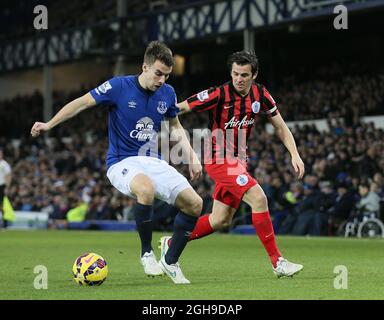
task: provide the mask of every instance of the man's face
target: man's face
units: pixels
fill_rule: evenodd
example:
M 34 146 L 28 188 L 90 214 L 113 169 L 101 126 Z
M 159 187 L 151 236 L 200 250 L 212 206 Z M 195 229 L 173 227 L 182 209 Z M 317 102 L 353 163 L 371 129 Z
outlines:
M 361 197 L 364 197 L 369 193 L 369 189 L 367 187 L 363 186 L 359 186 L 359 193 Z
M 167 66 L 163 63 L 158 60 L 157 60 L 151 65 L 149 65 L 144 62 L 143 65 L 144 85 L 146 90 L 147 89 L 153 91 L 155 91 L 161 87 L 166 81 L 169 77 L 169 76 L 172 71 L 172 67 Z
M 235 63 L 233 63 L 231 72 L 232 82 L 237 92 L 238 92 L 243 95 L 249 94 L 248 93 L 251 87 L 253 80 L 256 78 L 257 74 L 252 75 L 252 69 L 250 64 L 244 65 L 239 65 Z
M 343 187 L 339 187 L 337 190 L 338 194 L 341 194 L 342 195 L 346 193 L 347 191 L 347 189 Z

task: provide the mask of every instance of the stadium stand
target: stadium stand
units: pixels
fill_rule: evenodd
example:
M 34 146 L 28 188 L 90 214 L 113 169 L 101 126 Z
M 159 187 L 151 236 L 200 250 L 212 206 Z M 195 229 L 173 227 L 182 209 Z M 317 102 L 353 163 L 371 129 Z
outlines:
M 300 219 L 303 226 L 284 226 L 283 233 L 310 234 L 324 234 L 328 233 L 327 220 L 319 219 L 322 225 L 315 231 L 310 231 L 309 227 L 314 224 L 315 216 L 332 207 L 334 198 L 327 208 L 320 208 L 320 197 L 326 197 L 326 193 L 321 186 L 326 182 L 332 182 L 331 193 L 335 193 L 339 182 L 346 183 L 351 191 L 359 182 L 370 182 L 376 175 L 378 182 L 378 191 L 383 197 L 384 185 L 381 178 L 384 165 L 384 131 L 370 123 L 366 124 L 360 121 L 361 116 L 379 112 L 383 97 L 383 78 L 378 77 L 369 81 L 362 75 L 359 80 L 334 82 L 334 97 L 327 94 L 329 87 L 319 85 L 319 81 L 309 82 L 305 84 L 295 84 L 295 96 L 288 90 L 293 84 L 289 83 L 278 90 L 281 104 L 280 108 L 284 114 L 297 115 L 298 119 L 289 117 L 292 120 L 301 120 L 304 116 L 296 110 L 307 110 L 304 119 L 312 119 L 327 116 L 330 132 L 321 132 L 314 125 L 295 128 L 294 133 L 301 154 L 306 161 L 307 176 L 304 186 L 298 185 L 289 167 L 289 155 L 278 142 L 278 138 L 268 133 L 261 122 L 253 133 L 250 145 L 249 171 L 254 173 L 268 196 L 272 213 L 276 215 L 275 227 L 278 231 L 285 217 L 290 215 L 295 209 L 298 216 L 307 211 L 302 201 L 306 194 L 315 190 L 318 198 L 313 200 L 318 204 L 310 213 L 306 213 L 308 222 L 304 224 L 305 213 Z M 104 153 L 106 149 L 106 110 L 102 108 L 89 111 L 55 129 L 49 137 L 33 140 L 29 136 L 30 121 L 41 117 L 42 96 L 36 91 L 33 95 L 6 100 L 0 103 L 1 118 L 5 120 L 1 130 L 1 139 L 0 144 L 4 149 L 7 160 L 13 164 L 15 179 L 9 194 L 15 209 L 26 211 L 44 211 L 49 213 L 52 220 L 65 220 L 68 211 L 85 201 L 89 204 L 86 219 L 97 220 L 131 220 L 130 211 L 135 202 L 120 196 L 109 184 L 105 177 Z M 327 106 L 326 95 L 333 105 L 344 105 L 346 109 L 351 106 L 362 105 L 361 99 L 368 101 L 355 117 L 343 119 L 344 114 L 321 108 L 303 108 L 305 104 L 315 100 Z M 211 180 L 205 175 L 202 180 L 194 185 L 205 200 L 205 210 L 209 210 L 211 203 Z M 191 129 L 207 122 L 204 115 L 182 117 L 184 128 Z M 54 104 L 57 108 L 70 98 L 82 94 L 81 90 L 67 94 L 56 92 Z M 162 206 L 164 221 L 172 215 L 170 207 Z M 295 193 L 295 188 L 302 190 L 293 200 L 287 198 L 287 192 Z M 245 205 L 238 212 L 238 217 L 247 216 L 248 210 Z M 354 95 L 336 94 L 350 90 L 351 85 L 354 89 Z M 359 198 L 357 190 L 352 191 L 355 199 Z M 336 122 L 330 120 L 340 117 L 340 121 Z M 186 176 L 186 168 L 180 167 Z M 317 113 L 318 109 L 322 109 L 324 113 Z M 372 90 L 367 90 L 367 86 L 372 86 Z M 315 182 L 306 181 L 314 178 Z
M 95 23 L 97 21 L 101 21 L 115 17 L 116 11 L 116 1 L 110 0 L 104 1 L 100 0 L 70 1 L 64 5 L 57 1 L 45 0 L 41 1 L 33 0 L 11 1 L 6 0 L 1 14 L 0 25 L 3 31 L 1 36 L 7 39 L 18 37 L 25 37 L 32 36 L 40 31 L 32 29 L 34 16 L 30 14 L 37 5 L 43 5 L 47 7 L 49 14 L 49 30 L 54 31 L 61 29 L 70 28 L 87 24 Z M 91 7 L 91 15 L 89 10 Z
M 62 2 L 51 0 L 26 0 L 14 1 L 6 0 L 2 2 L 3 9 L 0 14 L 0 27 L 3 31 L 0 35 L 0 40 L 5 39 L 13 39 L 19 37 L 25 37 L 32 36 L 39 32 L 32 28 L 34 16 L 30 14 L 37 5 L 43 5 L 47 7 L 49 14 L 49 30 L 54 31 L 81 26 L 93 24 L 116 18 L 117 5 L 117 1 L 113 0 L 98 0 L 68 1 L 64 6 Z M 149 1 L 136 0 L 127 2 L 127 14 L 135 14 L 185 5 L 195 1 L 177 0 L 165 0 Z
M 296 126 L 293 132 L 306 165 L 306 177 L 303 183 L 296 181 L 290 167 L 289 155 L 276 137 L 265 129 L 265 119 L 259 122 L 251 137 L 249 167 L 267 194 L 276 231 L 282 233 L 322 235 L 335 235 L 340 224 L 354 214 L 361 197 L 358 191 L 359 185 L 368 183 L 370 189 L 384 199 L 384 132 L 382 128 L 362 121 L 362 117 L 383 114 L 384 96 L 384 75 L 382 65 L 376 71 L 369 67 L 369 59 L 355 63 L 353 58 L 340 61 L 315 61 L 310 71 L 305 69 L 313 62 L 294 62 L 295 72 L 278 73 L 272 81 L 266 75 L 267 71 L 262 70 L 267 85 L 277 102 L 285 121 L 296 121 L 326 119 L 329 131 L 321 131 L 314 125 Z M 104 153 L 107 147 L 106 130 L 106 110 L 102 107 L 85 112 L 78 117 L 56 128 L 47 136 L 35 140 L 30 138 L 29 132 L 33 121 L 43 120 L 43 92 L 36 91 L 32 94 L 20 95 L 0 101 L 0 146 L 4 151 L 6 160 L 12 164 L 14 178 L 9 193 L 14 209 L 22 211 L 40 211 L 49 213 L 51 227 L 95 228 L 108 229 L 111 224 L 101 226 L 87 221 L 114 221 L 128 222 L 133 220 L 132 211 L 135 202 L 120 195 L 109 183 L 105 177 Z M 66 5 L 53 0 L 37 1 L 33 0 L 13 1 L 6 0 L 0 16 L 1 41 L 35 35 L 37 31 L 30 28 L 33 17 L 29 13 L 36 4 L 47 5 L 50 15 L 50 31 L 77 27 L 116 18 L 117 2 L 110 0 L 71 1 Z M 212 68 L 193 74 L 187 82 L 175 76 L 169 80 L 175 87 L 180 101 L 202 88 L 205 84 L 214 85 L 228 80 L 219 78 L 224 72 L 219 73 L 212 60 L 205 64 Z M 192 1 L 165 0 L 161 1 L 128 1 L 128 14 L 135 14 L 172 7 L 190 5 Z M 53 97 L 54 113 L 65 103 L 89 90 L 106 79 L 99 79 L 94 83 L 89 83 L 75 91 L 54 91 Z M 156 206 L 156 229 L 169 230 L 175 213 L 171 207 L 158 202 Z M 201 180 L 193 185 L 204 200 L 204 212 L 209 212 L 212 204 L 212 180 L 205 174 Z M 180 118 L 185 129 L 200 128 L 209 121 L 206 114 L 195 114 Z M 67 212 L 87 202 L 86 222 L 79 224 L 67 220 Z M 243 204 L 237 212 L 232 228 L 250 221 L 249 208 Z M 344 211 L 335 211 L 343 194 L 343 186 L 347 191 L 351 205 Z M 177 48 L 182 52 L 198 50 L 208 53 L 211 47 L 192 48 L 178 44 Z M 239 227 L 238 232 L 247 232 L 247 228 Z M 186 167 L 177 168 L 187 175 Z M 294 51 L 286 55 L 295 56 Z M 132 38 L 141 35 L 131 34 Z

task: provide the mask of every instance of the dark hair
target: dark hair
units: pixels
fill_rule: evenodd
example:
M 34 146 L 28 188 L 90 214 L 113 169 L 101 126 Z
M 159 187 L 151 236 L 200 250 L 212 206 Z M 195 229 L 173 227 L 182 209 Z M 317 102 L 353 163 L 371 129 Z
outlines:
M 360 182 L 359 187 L 361 187 L 365 188 L 369 190 L 370 188 L 369 184 L 364 182 L 362 183 L 361 184 Z
M 259 63 L 256 55 L 254 52 L 246 51 L 242 51 L 236 52 L 230 55 L 228 59 L 228 65 L 230 72 L 232 71 L 232 67 L 233 63 L 235 63 L 242 66 L 250 64 L 253 75 L 257 73 L 259 68 Z
M 348 190 L 349 188 L 349 187 L 348 183 L 344 181 L 341 181 L 337 183 L 336 186 L 338 188 L 343 188 Z
M 171 67 L 174 65 L 174 60 L 172 55 L 172 51 L 168 48 L 168 46 L 163 43 L 159 41 L 153 41 L 148 44 L 144 56 L 144 62 L 150 65 L 154 64 L 156 60 L 158 60 L 166 65 L 166 66 Z

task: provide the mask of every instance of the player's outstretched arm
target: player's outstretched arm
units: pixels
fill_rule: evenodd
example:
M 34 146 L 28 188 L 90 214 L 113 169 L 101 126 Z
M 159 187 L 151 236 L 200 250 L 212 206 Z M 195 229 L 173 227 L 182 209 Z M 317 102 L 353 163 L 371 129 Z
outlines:
M 88 93 L 74 100 L 65 105 L 50 121 L 46 123 L 42 122 L 35 122 L 31 130 L 31 136 L 35 137 L 39 136 L 41 133 L 49 130 L 61 123 L 73 117 L 82 111 L 97 104 L 95 100 L 90 93 Z
M 293 136 L 290 130 L 283 119 L 280 114 L 278 114 L 270 118 L 270 122 L 271 122 L 275 129 L 277 134 L 285 146 L 291 154 L 291 159 L 292 165 L 296 173 L 300 179 L 304 176 L 305 170 L 304 163 L 301 158 L 298 152 L 296 144 Z

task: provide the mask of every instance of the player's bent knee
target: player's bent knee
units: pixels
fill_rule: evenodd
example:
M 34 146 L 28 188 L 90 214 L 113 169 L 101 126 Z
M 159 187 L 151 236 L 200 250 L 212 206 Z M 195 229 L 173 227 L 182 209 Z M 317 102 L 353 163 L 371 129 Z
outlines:
M 186 213 L 197 217 L 200 216 L 202 209 L 203 205 L 203 201 L 201 197 L 195 197 L 190 203 L 189 205 Z
M 149 183 L 145 183 L 138 186 L 137 185 L 133 191 L 136 196 L 139 203 L 145 204 L 149 204 L 153 203 L 155 195 L 155 189 L 153 185 Z
M 263 208 L 268 206 L 268 200 L 264 192 L 258 192 L 252 197 L 251 206 L 254 207 Z
M 203 202 L 202 198 L 191 188 L 183 191 L 178 195 L 175 202 L 175 206 L 180 210 L 186 214 L 197 217 L 200 216 L 202 210 Z
M 258 194 L 255 199 L 257 203 L 261 203 L 265 204 L 263 203 L 267 204 L 268 202 L 268 200 L 265 194 L 263 193 L 259 194 Z

